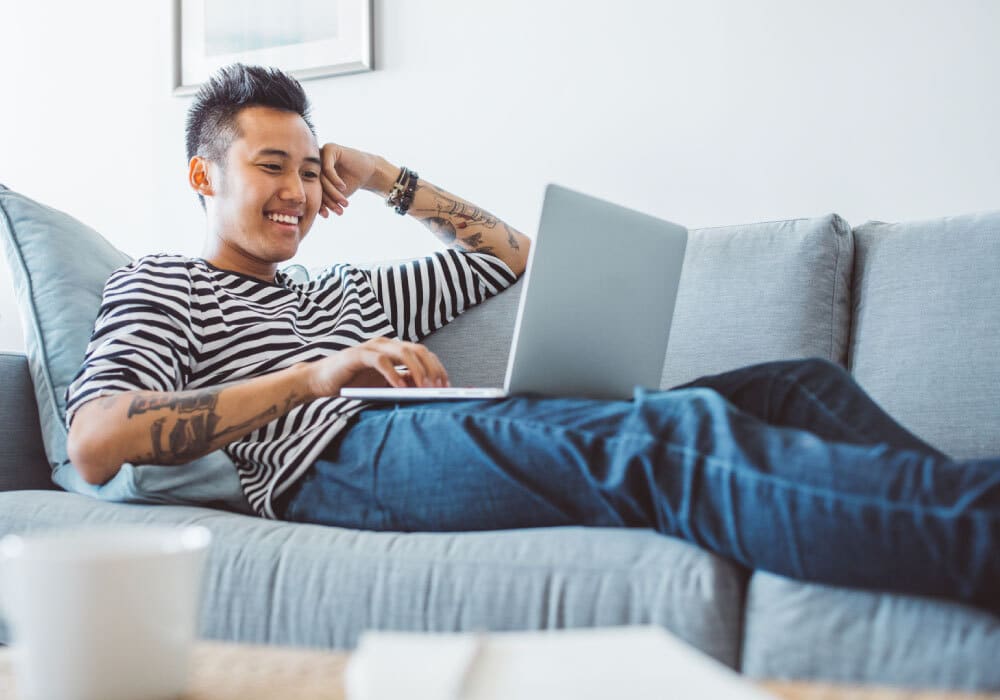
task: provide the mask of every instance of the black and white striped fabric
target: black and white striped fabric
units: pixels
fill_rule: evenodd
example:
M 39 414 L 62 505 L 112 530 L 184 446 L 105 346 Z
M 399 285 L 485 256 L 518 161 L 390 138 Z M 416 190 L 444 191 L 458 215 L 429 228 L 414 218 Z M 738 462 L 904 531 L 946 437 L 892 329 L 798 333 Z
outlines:
M 298 283 L 279 271 L 274 284 L 215 267 L 201 259 L 165 254 L 145 256 L 114 272 L 106 282 L 102 304 L 82 367 L 67 390 L 67 427 L 82 404 L 101 396 L 136 390 L 168 392 L 197 389 L 259 376 L 306 361 L 313 361 L 375 337 L 393 337 L 416 342 L 447 323 L 463 311 L 510 286 L 517 279 L 507 265 L 491 255 L 448 250 L 397 265 L 362 269 L 349 264 L 335 264 L 307 283 Z M 302 405 L 224 448 L 236 464 L 244 493 L 256 514 L 275 519 L 272 502 L 306 472 L 324 448 L 366 404 L 331 396 Z

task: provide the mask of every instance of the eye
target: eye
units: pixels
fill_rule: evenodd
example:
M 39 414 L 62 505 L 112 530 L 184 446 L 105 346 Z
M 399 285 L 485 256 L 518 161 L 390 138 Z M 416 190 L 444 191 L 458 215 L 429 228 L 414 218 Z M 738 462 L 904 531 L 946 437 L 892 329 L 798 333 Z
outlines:
M 281 170 L 281 166 L 276 164 L 270 163 L 261 164 L 261 167 L 266 169 L 272 172 L 277 172 Z
M 305 177 L 309 179 L 315 179 L 319 178 L 319 173 L 311 171 L 306 171 L 304 174 Z

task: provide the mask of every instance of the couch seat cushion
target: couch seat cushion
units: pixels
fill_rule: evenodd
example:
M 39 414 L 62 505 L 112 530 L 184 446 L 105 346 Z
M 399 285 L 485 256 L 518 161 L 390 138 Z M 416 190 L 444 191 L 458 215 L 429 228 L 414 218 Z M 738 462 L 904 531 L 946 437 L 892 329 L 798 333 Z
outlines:
M 213 533 L 202 606 L 201 633 L 204 637 L 253 643 L 352 648 L 363 629 L 431 631 L 488 630 L 526 630 L 569 627 L 658 624 L 734 668 L 738 657 L 745 575 L 741 569 L 681 541 L 644 530 L 561 528 L 451 534 L 379 533 L 271 521 L 199 507 L 103 503 L 65 492 L 18 491 L 0 493 L 0 536 L 12 532 L 113 523 L 200 524 Z
M 1000 687 L 1000 619 L 986 612 L 950 601 L 806 584 L 763 572 L 754 572 L 748 591 L 742 671 L 756 678 L 811 679 L 838 682 L 995 691 Z

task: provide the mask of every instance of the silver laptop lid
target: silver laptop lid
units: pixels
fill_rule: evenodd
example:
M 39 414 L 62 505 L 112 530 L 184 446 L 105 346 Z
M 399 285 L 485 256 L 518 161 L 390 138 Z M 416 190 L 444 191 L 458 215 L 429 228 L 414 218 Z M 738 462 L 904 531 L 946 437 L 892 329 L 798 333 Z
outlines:
M 687 228 L 554 185 L 547 186 L 540 224 L 531 248 L 504 386 L 508 392 L 610 399 L 630 399 L 636 385 L 654 389 L 659 387 L 687 240 Z

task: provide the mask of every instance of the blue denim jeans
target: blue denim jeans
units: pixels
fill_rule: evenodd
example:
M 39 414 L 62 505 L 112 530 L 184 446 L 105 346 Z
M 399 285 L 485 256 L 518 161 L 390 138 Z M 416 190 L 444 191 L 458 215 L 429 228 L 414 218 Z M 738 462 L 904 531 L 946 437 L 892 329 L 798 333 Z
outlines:
M 393 404 L 362 411 L 286 498 L 285 519 L 361 529 L 403 531 L 460 531 L 572 525 L 650 528 L 688 541 L 744 565 L 808 581 L 955 598 L 1000 612 L 1000 459 L 956 461 L 927 445 L 891 419 L 842 368 L 823 359 L 765 363 L 703 378 L 665 392 L 637 389 L 631 402 L 566 398 L 515 397 L 500 401 L 469 401 Z

